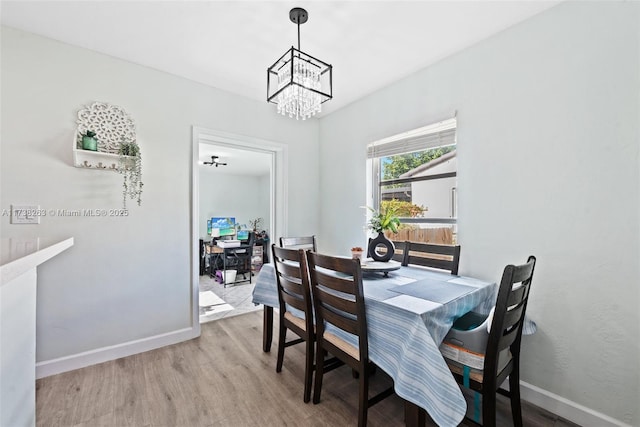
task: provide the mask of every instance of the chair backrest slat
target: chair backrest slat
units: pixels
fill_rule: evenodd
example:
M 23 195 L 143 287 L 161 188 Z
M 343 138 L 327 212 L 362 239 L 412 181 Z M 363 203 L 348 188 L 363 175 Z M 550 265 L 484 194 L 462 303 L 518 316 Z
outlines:
M 283 302 L 288 305 L 299 310 L 304 311 L 305 308 L 305 304 L 304 300 L 294 294 L 289 294 L 285 292 L 282 295 Z
M 357 306 L 354 298 L 353 300 L 345 294 L 339 296 L 330 292 L 327 292 L 322 286 L 318 286 L 318 292 L 322 293 L 323 306 L 327 306 L 332 308 L 341 312 L 347 313 L 353 316 L 357 316 Z
M 282 290 L 286 293 L 292 295 L 302 298 L 303 296 L 303 290 L 301 284 L 301 280 L 293 277 L 288 277 L 281 274 L 279 277 L 280 278 Z
M 499 342 L 499 345 L 497 349 L 498 351 L 499 352 L 505 349 L 510 347 L 515 341 L 518 337 L 518 328 L 514 328 L 504 333 Z
M 460 254 L 460 246 L 441 245 L 412 242 L 406 242 L 406 248 L 403 263 L 406 266 L 411 264 L 446 270 L 450 271 L 454 275 L 458 275 L 458 270 Z
M 303 293 L 302 284 L 297 281 L 292 281 L 283 276 L 280 276 L 280 281 L 281 287 L 282 297 L 285 303 L 291 306 L 300 310 L 304 311 L 306 304 Z
M 524 308 L 524 304 L 521 303 L 515 307 L 506 311 L 504 318 L 503 329 L 505 330 L 509 329 L 518 323 L 523 316 L 522 315 Z
M 424 253 L 431 254 L 447 255 L 452 256 L 454 255 L 456 246 L 447 245 L 443 245 L 424 243 L 414 242 L 410 242 L 410 251 L 416 251 Z
M 524 282 L 528 280 L 532 275 L 534 268 L 535 263 L 529 263 L 516 267 L 514 266 L 512 270 L 513 274 L 512 278 L 510 279 L 514 284 Z
M 425 258 L 417 256 L 411 256 L 409 264 L 424 266 L 434 268 L 445 270 L 451 270 L 451 260 L 446 260 L 430 258 Z
M 528 286 L 519 286 L 514 288 L 509 295 L 507 302 L 507 308 L 515 305 L 520 304 L 527 295 L 529 288 Z
M 315 234 L 311 236 L 291 237 L 280 237 L 279 242 L 281 248 L 299 249 L 317 251 Z
M 301 279 L 300 276 L 300 270 L 299 272 L 300 266 L 297 264 L 291 264 L 282 262 L 278 262 L 278 271 L 280 275 L 284 277 L 295 278 Z
M 330 309 L 322 303 L 320 309 L 323 320 L 345 331 L 354 335 L 358 335 L 359 331 L 357 321 L 346 317 Z
M 347 294 L 354 295 L 353 290 L 353 280 L 352 276 L 342 277 L 338 277 L 333 274 L 329 274 L 328 272 L 320 271 L 316 270 L 317 282 L 324 287 L 329 289 Z

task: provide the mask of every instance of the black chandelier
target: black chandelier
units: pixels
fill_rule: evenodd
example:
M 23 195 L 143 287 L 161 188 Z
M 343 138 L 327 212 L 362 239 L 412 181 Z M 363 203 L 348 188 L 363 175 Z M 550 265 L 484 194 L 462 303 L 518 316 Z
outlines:
M 294 8 L 289 12 L 290 20 L 298 26 L 298 48 L 292 47 L 267 70 L 267 101 L 277 104 L 277 109 L 279 113 L 304 120 L 321 111 L 321 104 L 332 98 L 332 66 L 305 53 L 300 50 L 300 25 L 308 21 L 308 14 L 306 10 L 301 8 Z

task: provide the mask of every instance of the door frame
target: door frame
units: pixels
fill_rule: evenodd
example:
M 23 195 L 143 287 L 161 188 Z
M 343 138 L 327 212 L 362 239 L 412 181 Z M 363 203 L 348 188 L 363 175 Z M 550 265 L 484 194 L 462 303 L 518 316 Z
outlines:
M 190 220 L 191 238 L 191 270 L 192 274 L 191 299 L 192 308 L 191 313 L 191 325 L 200 335 L 199 310 L 199 250 L 199 189 L 200 185 L 199 170 L 199 144 L 202 143 L 264 153 L 271 155 L 270 180 L 270 218 L 269 231 L 270 241 L 277 236 L 287 235 L 287 223 L 288 201 L 287 193 L 288 149 L 287 145 L 274 141 L 210 129 L 202 127 L 192 126 L 191 199 L 191 216 Z

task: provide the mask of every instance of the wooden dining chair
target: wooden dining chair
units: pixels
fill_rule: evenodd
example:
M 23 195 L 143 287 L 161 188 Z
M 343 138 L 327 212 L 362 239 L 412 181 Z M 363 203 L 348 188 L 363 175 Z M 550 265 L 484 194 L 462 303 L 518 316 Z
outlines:
M 412 242 L 405 242 L 404 258 L 402 262 L 402 266 L 415 265 L 424 266 L 438 269 L 447 270 L 453 275 L 458 275 L 458 270 L 461 247 L 458 245 L 454 246 Z
M 519 360 L 522 331 L 529 294 L 536 261 L 535 256 L 530 256 L 526 263 L 518 266 L 510 265 L 505 267 L 502 277 L 484 355 L 483 370 L 476 370 L 450 359 L 446 359 L 451 370 L 459 384 L 478 393 L 482 398 L 482 425 L 488 427 L 496 425 L 496 392 L 510 398 L 514 426 L 522 426 L 522 419 L 519 382 Z M 498 388 L 509 377 L 509 391 Z M 479 417 L 475 416 L 474 422 L 480 422 Z
M 285 248 L 302 249 L 306 250 L 309 249 L 313 251 L 317 251 L 316 240 L 315 235 L 310 236 L 296 237 L 280 237 L 279 242 L 281 247 Z
M 310 401 L 312 382 L 315 338 L 310 286 L 307 265 L 303 249 L 289 249 L 278 247 L 273 243 L 272 250 L 275 269 L 279 303 L 279 333 L 276 372 L 281 372 L 283 363 L 285 348 L 305 341 L 305 359 L 304 390 L 303 399 L 305 403 Z M 287 329 L 293 331 L 299 338 L 286 342 Z M 292 308 L 299 310 L 294 315 Z
M 319 403 L 321 394 L 323 374 L 342 364 L 328 364 L 323 360 L 326 351 L 348 366 L 356 373 L 359 381 L 358 427 L 366 427 L 368 408 L 393 393 L 392 387 L 369 399 L 368 394 L 369 375 L 372 371 L 369 361 L 367 327 L 360 260 L 332 257 L 307 251 L 307 255 L 316 324 L 316 362 L 313 403 Z M 356 346 L 338 336 L 345 331 L 356 339 Z

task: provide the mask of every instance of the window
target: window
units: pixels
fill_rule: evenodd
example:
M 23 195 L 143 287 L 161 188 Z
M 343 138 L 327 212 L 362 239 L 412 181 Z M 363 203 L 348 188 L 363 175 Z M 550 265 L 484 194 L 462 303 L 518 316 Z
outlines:
M 391 205 L 397 209 L 403 226 L 397 235 L 389 235 L 393 240 L 425 242 L 444 244 L 457 244 L 457 183 L 456 118 L 447 120 L 375 142 L 368 147 L 368 161 L 370 200 L 371 205 L 381 210 Z

